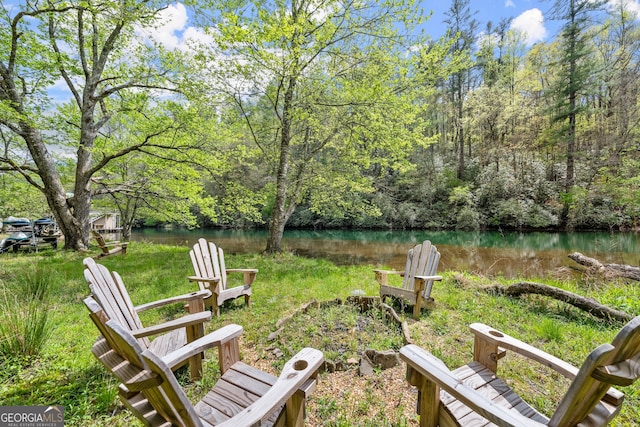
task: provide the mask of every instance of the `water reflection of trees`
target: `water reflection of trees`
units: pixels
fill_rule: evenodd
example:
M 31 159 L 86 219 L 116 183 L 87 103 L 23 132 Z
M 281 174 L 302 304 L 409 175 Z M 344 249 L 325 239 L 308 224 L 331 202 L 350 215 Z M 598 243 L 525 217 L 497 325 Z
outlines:
M 318 230 L 314 231 L 304 230 L 290 230 L 285 233 L 285 238 L 296 239 L 320 239 L 368 242 L 402 243 L 409 244 L 430 240 L 437 245 L 467 246 L 474 247 L 503 248 L 517 248 L 524 249 L 577 251 L 590 253 L 625 252 L 637 252 L 640 247 L 640 239 L 637 234 L 629 233 L 581 232 L 568 233 L 546 232 L 504 232 L 494 231 L 476 232 L 454 231 L 423 231 L 389 230 L 385 231 L 369 230 Z
M 546 277 L 559 267 L 573 265 L 567 255 L 576 251 L 599 259 L 603 262 L 639 265 L 640 243 L 636 234 L 610 233 L 544 233 L 494 232 L 421 231 L 322 230 L 287 230 L 284 236 L 284 248 L 301 256 L 326 258 L 340 265 L 361 264 L 381 265 L 403 269 L 407 251 L 411 246 L 430 239 L 441 251 L 441 270 L 464 271 L 487 275 L 503 275 L 507 277 Z M 266 230 L 179 230 L 161 231 L 147 230 L 143 232 L 134 232 L 133 239 L 191 246 L 200 236 L 213 240 L 228 253 L 256 253 L 264 250 L 266 239 Z

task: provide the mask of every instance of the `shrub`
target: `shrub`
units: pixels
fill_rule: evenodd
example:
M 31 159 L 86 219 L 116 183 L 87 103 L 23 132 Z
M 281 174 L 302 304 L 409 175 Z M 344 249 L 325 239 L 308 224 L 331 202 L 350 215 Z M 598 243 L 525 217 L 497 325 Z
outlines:
M 463 230 L 480 230 L 480 214 L 470 207 L 464 207 L 458 212 L 457 218 L 456 229 Z

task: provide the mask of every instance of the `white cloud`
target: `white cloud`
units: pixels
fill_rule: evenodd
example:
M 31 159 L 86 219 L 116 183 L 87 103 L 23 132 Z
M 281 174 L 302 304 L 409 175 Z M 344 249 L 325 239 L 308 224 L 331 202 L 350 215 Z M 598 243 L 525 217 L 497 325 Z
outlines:
M 143 31 L 147 37 L 169 49 L 177 49 L 180 43 L 180 34 L 185 28 L 188 21 L 188 18 L 185 6 L 180 3 L 174 5 L 170 5 L 159 14 L 159 22 L 154 28 L 145 28 Z
M 524 12 L 514 19 L 511 24 L 511 29 L 519 31 L 525 34 L 525 43 L 529 46 L 545 39 L 547 35 L 547 30 L 544 23 L 544 17 L 542 13 L 539 9 L 535 8 Z
M 515 8 L 515 3 L 511 0 L 505 0 L 505 7 L 507 8 L 511 7 Z
M 620 5 L 623 5 L 625 10 L 630 13 L 635 14 L 636 18 L 640 18 L 640 3 L 636 0 L 608 0 L 608 6 L 610 9 L 619 8 Z
M 189 19 L 186 8 L 182 3 L 175 3 L 168 6 L 160 12 L 158 22 L 155 26 L 151 27 L 139 28 L 137 32 L 145 39 L 157 43 L 170 50 L 188 50 L 191 43 L 208 43 L 212 39 L 201 29 L 194 27 L 188 25 Z

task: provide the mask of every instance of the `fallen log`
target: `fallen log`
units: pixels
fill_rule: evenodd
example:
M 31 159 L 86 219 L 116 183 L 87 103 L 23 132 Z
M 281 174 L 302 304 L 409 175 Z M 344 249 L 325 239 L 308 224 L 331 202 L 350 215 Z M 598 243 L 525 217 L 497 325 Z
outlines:
M 586 298 L 565 290 L 539 283 L 531 282 L 519 282 L 506 288 L 500 287 L 491 288 L 500 293 L 509 296 L 518 297 L 524 294 L 536 294 L 550 297 L 567 303 L 585 311 L 596 317 L 604 319 L 612 319 L 623 322 L 627 322 L 633 318 L 633 316 L 625 312 L 613 309 L 603 305 L 591 298 Z
M 588 272 L 592 274 L 600 274 L 606 277 L 611 278 L 620 277 L 640 281 L 640 267 L 636 267 L 628 265 L 616 264 L 604 264 L 594 258 L 588 257 L 578 252 L 575 252 L 568 255 L 569 258 L 581 265 L 588 267 Z

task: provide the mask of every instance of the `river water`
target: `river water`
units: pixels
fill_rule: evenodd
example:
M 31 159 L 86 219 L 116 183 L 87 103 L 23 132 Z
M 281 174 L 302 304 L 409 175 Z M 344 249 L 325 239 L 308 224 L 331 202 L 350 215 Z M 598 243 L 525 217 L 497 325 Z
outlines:
M 526 278 L 547 277 L 564 268 L 578 266 L 567 256 L 574 251 L 598 259 L 603 262 L 636 265 L 640 265 L 640 235 L 629 233 L 584 232 L 576 233 L 549 233 L 429 231 L 414 231 L 293 230 L 284 232 L 283 248 L 300 256 L 324 258 L 341 265 L 362 264 L 403 269 L 408 248 L 425 240 L 431 240 L 442 254 L 438 271 L 455 270 L 488 276 L 521 277 Z M 204 237 L 215 242 L 228 253 L 260 253 L 266 246 L 267 230 L 221 230 L 143 229 L 133 231 L 131 240 L 187 246 L 193 245 L 198 238 Z

